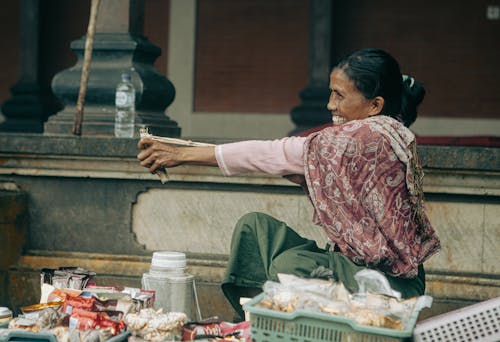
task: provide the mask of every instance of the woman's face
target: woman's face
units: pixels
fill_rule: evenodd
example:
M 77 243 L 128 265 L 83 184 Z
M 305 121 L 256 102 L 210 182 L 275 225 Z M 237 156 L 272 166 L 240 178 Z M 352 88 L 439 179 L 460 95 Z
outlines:
M 335 68 L 330 75 L 330 85 L 331 93 L 327 108 L 331 111 L 334 124 L 341 124 L 345 122 L 366 118 L 370 116 L 375 115 L 373 109 L 373 100 L 366 99 L 363 94 L 359 91 L 342 69 Z

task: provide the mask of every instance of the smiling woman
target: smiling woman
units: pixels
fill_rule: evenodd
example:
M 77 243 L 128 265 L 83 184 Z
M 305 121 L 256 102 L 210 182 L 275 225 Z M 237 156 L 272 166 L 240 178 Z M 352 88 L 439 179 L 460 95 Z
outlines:
M 329 247 L 319 248 L 314 241 L 303 238 L 283 222 L 262 213 L 250 213 L 241 218 L 236 225 L 231 242 L 229 263 L 222 286 L 224 293 L 237 312 L 244 317 L 238 298 L 252 296 L 259 291 L 266 280 L 277 280 L 277 273 L 289 273 L 301 276 L 317 274 L 317 268 L 326 268 L 351 291 L 358 290 L 353 274 L 365 268 L 372 268 L 384 273 L 392 287 L 406 298 L 423 294 L 425 289 L 425 273 L 422 264 L 440 249 L 440 243 L 424 211 L 422 181 L 423 174 L 417 154 L 415 136 L 407 127 L 415 120 L 417 107 L 423 98 L 424 90 L 414 79 L 402 76 L 397 61 L 386 52 L 378 49 L 364 49 L 356 52 L 341 61 L 333 70 L 330 77 L 332 94 L 328 104 L 334 118 L 340 118 L 343 123 L 325 128 L 306 137 L 291 137 L 270 141 L 246 141 L 207 147 L 175 147 L 145 137 L 139 143 L 141 164 L 153 173 L 164 168 L 185 164 L 217 166 L 224 175 L 230 176 L 248 172 L 262 172 L 282 176 L 303 187 L 314 207 L 313 223 L 322 227 L 331 242 Z
M 330 76 L 330 83 L 331 95 L 327 107 L 332 113 L 332 117 L 334 124 L 341 124 L 345 122 L 359 119 L 363 119 L 380 113 L 383 107 L 384 100 L 379 96 L 373 99 L 366 99 L 363 94 L 359 92 L 343 70 L 337 68 L 333 70 Z
M 360 119 L 379 114 L 387 115 L 401 122 L 408 128 L 415 121 L 417 114 L 417 107 L 422 101 L 425 95 L 425 90 L 422 85 L 413 78 L 407 75 L 402 75 L 398 63 L 391 55 L 380 49 L 363 49 L 352 54 L 340 61 L 330 75 L 330 86 L 332 90 L 332 95 L 328 104 L 328 109 L 332 111 L 333 115 L 348 120 Z

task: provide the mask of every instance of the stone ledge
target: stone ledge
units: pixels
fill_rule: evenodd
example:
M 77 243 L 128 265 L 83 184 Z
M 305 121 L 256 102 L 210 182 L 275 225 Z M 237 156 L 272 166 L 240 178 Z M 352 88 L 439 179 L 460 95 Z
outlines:
M 448 273 L 433 273 L 431 269 L 426 275 L 427 291 L 431 296 L 444 300 L 468 300 L 481 301 L 500 296 L 500 277 L 492 277 L 489 275 L 467 274 L 459 275 Z
M 161 185 L 157 176 L 151 174 L 144 168 L 140 166 L 136 158 L 101 156 L 50 155 L 29 153 L 30 154 L 22 154 L 0 151 L 0 173 L 5 175 L 62 177 L 79 178 L 144 180 L 155 180 Z M 426 193 L 441 193 L 494 196 L 500 196 L 500 172 L 450 169 L 435 169 L 425 169 L 424 188 Z M 217 168 L 198 166 L 180 166 L 168 170 L 170 182 L 189 182 L 255 185 L 275 185 L 290 188 L 298 188 L 298 186 L 280 177 L 259 173 L 254 173 L 228 177 L 223 176 Z
M 57 268 L 63 266 L 78 266 L 95 272 L 101 276 L 117 275 L 124 276 L 141 277 L 143 273 L 148 272 L 151 260 L 151 257 L 132 255 L 101 254 L 95 253 L 45 251 L 28 251 L 28 253 L 20 257 L 15 266 L 17 269 L 41 270 L 43 268 Z M 221 256 L 193 255 L 187 254 L 187 271 L 195 276 L 205 282 L 221 282 L 226 264 L 227 260 Z
M 113 137 L 73 136 L 47 136 L 39 134 L 19 133 L 10 133 L 0 132 L 0 155 L 4 153 L 14 154 L 57 155 L 76 156 L 109 157 L 122 159 L 135 158 L 138 152 L 137 145 L 138 139 L 118 139 Z M 420 145 L 418 151 L 424 168 L 493 171 L 500 171 L 500 148 L 464 146 L 452 146 Z M 189 140 L 219 144 L 229 142 L 227 139 L 211 139 L 191 137 L 182 137 Z
M 156 176 L 148 173 L 146 169 L 140 166 L 136 158 L 138 152 L 136 139 L 119 139 L 112 137 L 45 136 L 38 134 L 26 134 L 0 133 L 0 174 L 9 175 L 107 179 L 158 180 Z M 441 193 L 496 196 L 500 196 L 500 148 L 419 145 L 419 152 L 426 175 L 424 179 L 424 187 L 427 193 Z M 254 173 L 231 177 L 224 177 L 217 168 L 194 166 L 181 166 L 168 170 L 171 182 L 188 182 L 275 185 L 291 188 L 298 186 L 282 178 L 260 173 Z M 195 140 L 218 143 L 228 142 L 223 140 L 212 141 L 192 138 Z

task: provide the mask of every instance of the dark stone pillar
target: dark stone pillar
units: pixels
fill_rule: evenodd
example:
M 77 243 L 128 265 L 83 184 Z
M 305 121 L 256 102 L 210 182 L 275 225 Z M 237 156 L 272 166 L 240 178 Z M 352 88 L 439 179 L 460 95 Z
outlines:
M 291 119 L 297 127 L 289 135 L 293 135 L 312 127 L 320 125 L 331 121 L 331 114 L 326 107 L 330 95 L 329 84 L 329 74 L 331 66 L 331 54 L 332 0 L 311 0 L 310 29 L 309 64 L 308 86 L 299 93 L 303 103 L 291 110 Z
M 136 91 L 136 131 L 143 126 L 149 127 L 151 133 L 164 136 L 180 136 L 180 129 L 176 122 L 169 119 L 164 112 L 166 108 L 174 99 L 175 91 L 173 84 L 154 69 L 153 63 L 161 53 L 161 49 L 151 43 L 143 36 L 144 0 L 106 0 L 100 2 L 95 32 L 92 58 L 85 100 L 82 130 L 82 135 L 95 136 L 112 136 L 114 132 L 114 99 L 115 87 L 121 79 L 120 74 L 125 71 L 130 72 Z M 53 92 L 65 103 L 65 108 L 46 122 L 44 134 L 49 135 L 71 134 L 78 97 L 86 36 L 82 38 L 71 43 L 71 47 L 78 59 L 76 65 L 57 74 L 52 81 Z
M 26 242 L 27 227 L 28 223 L 27 218 L 27 194 L 20 190 L 12 183 L 0 183 L 0 239 L 1 243 L 0 252 L 0 306 L 7 306 L 12 308 L 8 294 L 8 269 L 15 264 L 22 253 Z
M 60 104 L 50 91 L 50 84 L 41 84 L 39 77 L 39 0 L 21 0 L 20 5 L 20 79 L 11 89 L 12 97 L 2 105 L 2 112 L 6 120 L 0 126 L 0 131 L 23 132 L 30 132 L 41 133 L 43 130 L 43 124 L 49 116 L 61 109 Z

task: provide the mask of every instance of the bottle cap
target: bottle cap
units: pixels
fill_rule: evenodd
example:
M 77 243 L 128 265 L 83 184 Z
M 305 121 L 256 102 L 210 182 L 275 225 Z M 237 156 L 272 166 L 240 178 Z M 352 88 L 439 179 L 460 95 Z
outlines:
M 131 81 L 131 77 L 130 73 L 126 72 L 124 72 L 121 74 L 121 78 L 123 82 L 129 82 Z
M 186 257 L 185 253 L 177 252 L 159 251 L 161 252 L 154 252 L 153 255 L 151 264 L 155 267 L 166 268 L 186 268 Z

